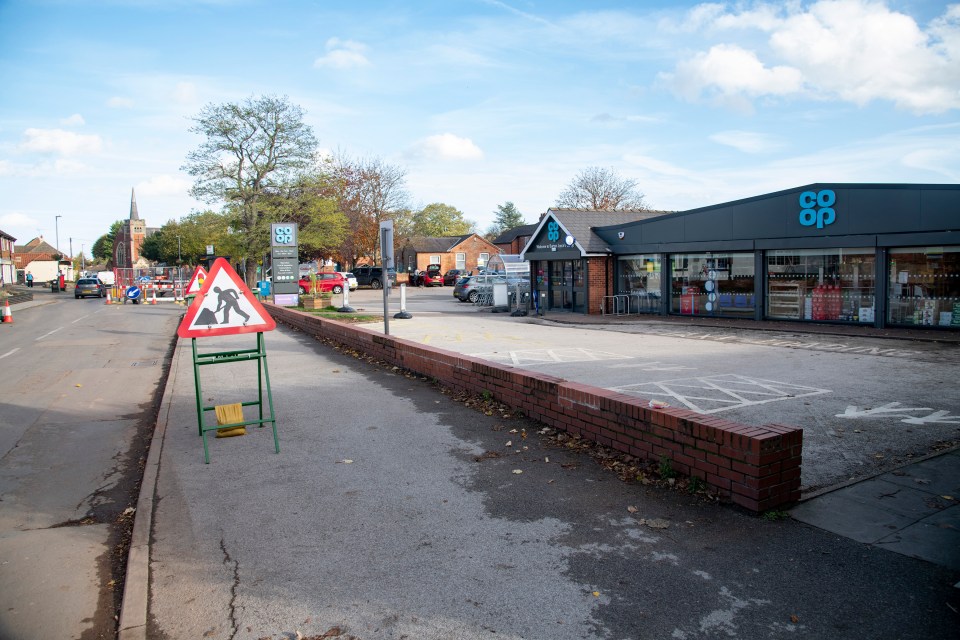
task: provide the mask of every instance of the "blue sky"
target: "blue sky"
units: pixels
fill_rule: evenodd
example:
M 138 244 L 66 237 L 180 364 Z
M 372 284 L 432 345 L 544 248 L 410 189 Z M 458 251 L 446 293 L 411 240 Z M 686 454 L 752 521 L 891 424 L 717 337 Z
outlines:
M 484 231 L 498 205 L 511 200 L 533 223 L 577 173 L 588 166 L 610 167 L 637 182 L 652 208 L 681 211 L 815 182 L 958 183 L 960 169 L 960 4 L 903 0 L 851 0 L 729 3 L 499 0 L 300 2 L 245 0 L 120 0 L 101 2 L 0 0 L 0 229 L 24 242 L 42 233 L 52 244 L 58 229 L 61 249 L 87 250 L 114 220 L 128 217 L 130 190 L 135 187 L 141 216 L 153 227 L 206 206 L 189 198 L 190 178 L 178 168 L 200 140 L 186 130 L 202 106 L 264 94 L 284 95 L 303 108 L 322 148 L 356 157 L 377 157 L 405 169 L 413 207 L 440 201 L 455 206 Z

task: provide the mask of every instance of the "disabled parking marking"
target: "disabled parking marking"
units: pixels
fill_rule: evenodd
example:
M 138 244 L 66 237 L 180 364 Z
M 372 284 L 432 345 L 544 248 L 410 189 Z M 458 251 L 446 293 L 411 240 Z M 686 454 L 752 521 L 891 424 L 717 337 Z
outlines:
M 733 374 L 687 378 L 612 387 L 611 390 L 650 399 L 662 399 L 671 400 L 701 414 L 709 414 L 779 401 L 831 393 L 830 390 Z
M 629 359 L 633 357 L 625 355 L 584 348 L 555 348 L 550 349 L 516 350 L 501 352 L 474 353 L 469 355 L 507 365 L 528 367 L 545 364 L 584 362 Z

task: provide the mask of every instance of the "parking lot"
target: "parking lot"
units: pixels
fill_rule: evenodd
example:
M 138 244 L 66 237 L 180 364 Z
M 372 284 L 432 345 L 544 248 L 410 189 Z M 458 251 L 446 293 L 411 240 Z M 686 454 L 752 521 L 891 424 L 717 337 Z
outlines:
M 576 316 L 563 316 L 564 323 L 496 313 L 454 300 L 451 287 L 427 289 L 407 288 L 406 304 L 411 320 L 390 319 L 390 334 L 514 366 L 537 370 L 573 380 L 749 424 L 784 423 L 804 428 L 803 489 L 809 492 L 873 474 L 955 445 L 960 439 L 960 396 L 954 383 L 960 370 L 960 348 L 954 343 L 844 336 L 842 326 L 831 336 L 804 333 L 802 324 L 789 333 L 754 330 L 693 327 L 682 323 L 644 320 L 623 324 L 575 324 Z M 362 289 L 351 294 L 351 305 L 360 310 L 382 313 L 382 292 Z M 390 298 L 390 315 L 400 310 L 398 290 Z

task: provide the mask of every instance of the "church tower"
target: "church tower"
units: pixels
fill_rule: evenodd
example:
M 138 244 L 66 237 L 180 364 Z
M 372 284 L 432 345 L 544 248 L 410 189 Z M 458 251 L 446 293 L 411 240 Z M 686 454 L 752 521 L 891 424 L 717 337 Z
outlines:
M 135 190 L 131 188 L 131 197 L 130 212 L 128 220 L 124 221 L 117 233 L 114 240 L 113 259 L 114 267 L 121 268 L 132 268 L 140 258 L 140 249 L 146 237 L 146 226 L 144 221 L 140 219 L 135 196 Z

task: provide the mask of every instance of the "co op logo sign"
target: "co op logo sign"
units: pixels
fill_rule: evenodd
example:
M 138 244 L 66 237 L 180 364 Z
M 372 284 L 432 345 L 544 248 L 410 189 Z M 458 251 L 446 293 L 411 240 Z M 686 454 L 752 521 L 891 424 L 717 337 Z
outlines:
M 833 207 L 836 202 L 836 193 L 832 190 L 822 190 L 818 192 L 808 191 L 802 193 L 799 198 L 801 209 L 799 216 L 800 224 L 808 227 L 816 225 L 817 229 L 822 229 L 836 221 L 836 213 Z

